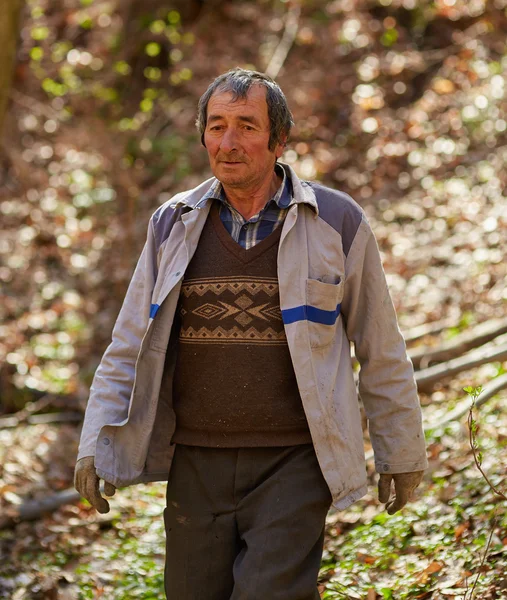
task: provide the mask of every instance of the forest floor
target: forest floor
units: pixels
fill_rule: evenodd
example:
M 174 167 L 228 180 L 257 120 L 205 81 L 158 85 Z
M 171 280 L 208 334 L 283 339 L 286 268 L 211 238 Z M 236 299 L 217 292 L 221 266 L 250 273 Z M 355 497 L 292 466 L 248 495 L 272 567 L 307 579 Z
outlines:
M 415 500 L 395 515 L 389 517 L 377 500 L 374 473 L 369 465 L 371 487 L 367 495 L 347 510 L 329 513 L 319 588 L 323 599 L 428 598 L 434 599 L 468 598 L 476 579 L 475 598 L 507 598 L 507 505 L 497 500 L 475 466 L 468 439 L 468 427 L 464 418 L 442 427 L 436 427 L 428 438 L 429 468 Z M 87 599 L 122 600 L 163 598 L 164 535 L 162 514 L 165 504 L 165 484 L 159 483 L 120 489 L 110 501 L 111 512 L 101 516 L 84 501 L 68 504 L 34 521 L 21 522 L 0 532 L 0 598 L 13 600 L 36 599 Z M 6 429 L 0 433 L 1 453 L 4 475 L 1 491 L 4 499 L 14 505 L 27 499 L 23 491 L 30 488 L 30 497 L 40 498 L 71 486 L 73 464 L 77 447 L 79 427 L 71 424 L 35 424 Z M 482 465 L 496 486 L 505 475 L 507 432 L 506 394 L 500 394 L 482 407 L 476 416 L 479 427 L 479 444 L 484 456 Z M 436 424 L 458 398 L 453 395 L 442 399 L 440 405 L 425 408 L 426 421 Z

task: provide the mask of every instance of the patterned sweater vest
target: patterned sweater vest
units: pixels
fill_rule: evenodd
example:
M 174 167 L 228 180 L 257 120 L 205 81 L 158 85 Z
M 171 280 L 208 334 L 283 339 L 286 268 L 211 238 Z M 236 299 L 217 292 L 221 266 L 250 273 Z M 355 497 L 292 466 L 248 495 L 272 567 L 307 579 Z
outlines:
M 172 442 L 190 445 L 214 447 L 285 446 L 312 443 L 290 356 L 280 312 L 277 272 L 277 254 L 282 226 L 247 251 L 232 239 L 219 217 L 218 206 L 215 202 L 202 232 L 198 246 L 185 274 L 180 296 L 178 311 L 180 325 L 177 358 L 173 382 L 173 404 L 176 415 L 176 429 Z

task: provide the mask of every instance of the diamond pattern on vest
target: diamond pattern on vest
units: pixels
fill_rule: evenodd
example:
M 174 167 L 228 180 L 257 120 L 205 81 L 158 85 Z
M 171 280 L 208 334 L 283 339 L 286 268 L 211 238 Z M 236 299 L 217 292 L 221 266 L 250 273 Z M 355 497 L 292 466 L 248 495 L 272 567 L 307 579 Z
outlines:
M 279 306 L 278 283 L 277 278 L 250 278 L 244 281 L 219 281 L 215 278 L 204 279 L 186 279 L 182 289 L 182 302 L 180 306 L 180 314 L 182 318 L 182 325 L 179 338 L 181 343 L 239 343 L 272 344 L 287 343 Z

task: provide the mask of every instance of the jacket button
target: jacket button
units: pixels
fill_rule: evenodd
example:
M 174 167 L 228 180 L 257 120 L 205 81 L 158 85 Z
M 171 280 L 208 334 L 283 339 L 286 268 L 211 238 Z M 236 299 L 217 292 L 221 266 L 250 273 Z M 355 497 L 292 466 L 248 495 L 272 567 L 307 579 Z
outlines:
M 103 444 L 107 446 L 108 445 L 110 444 L 110 439 L 108 438 L 104 438 L 103 440 Z
M 179 271 L 175 273 L 174 276 L 178 276 L 182 273 Z
M 388 465 L 384 465 L 383 469 L 384 471 L 385 472 L 389 470 L 389 466 Z

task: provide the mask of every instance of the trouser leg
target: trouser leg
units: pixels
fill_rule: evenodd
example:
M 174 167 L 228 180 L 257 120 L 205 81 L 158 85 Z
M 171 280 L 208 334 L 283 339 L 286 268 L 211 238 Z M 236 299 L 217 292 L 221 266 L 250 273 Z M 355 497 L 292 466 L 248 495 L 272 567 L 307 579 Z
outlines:
M 221 449 L 177 446 L 167 488 L 167 507 L 164 513 L 167 540 L 166 549 L 165 588 L 168 600 L 318 600 L 319 596 L 316 585 L 323 545 L 325 517 L 331 502 L 331 494 L 322 476 L 312 445 L 284 448 L 255 448 Z
M 323 548 L 325 519 L 332 500 L 328 487 L 323 477 L 312 444 L 287 448 L 271 448 L 239 449 L 235 489 L 239 501 L 236 509 L 238 529 L 244 545 L 234 563 L 234 587 L 230 600 L 318 600 L 317 580 Z
M 212 449 L 177 445 L 167 487 L 167 506 L 164 512 L 166 536 L 165 592 L 168 600 L 229 600 L 233 587 L 233 564 L 240 547 L 234 512 L 233 493 L 236 450 Z

